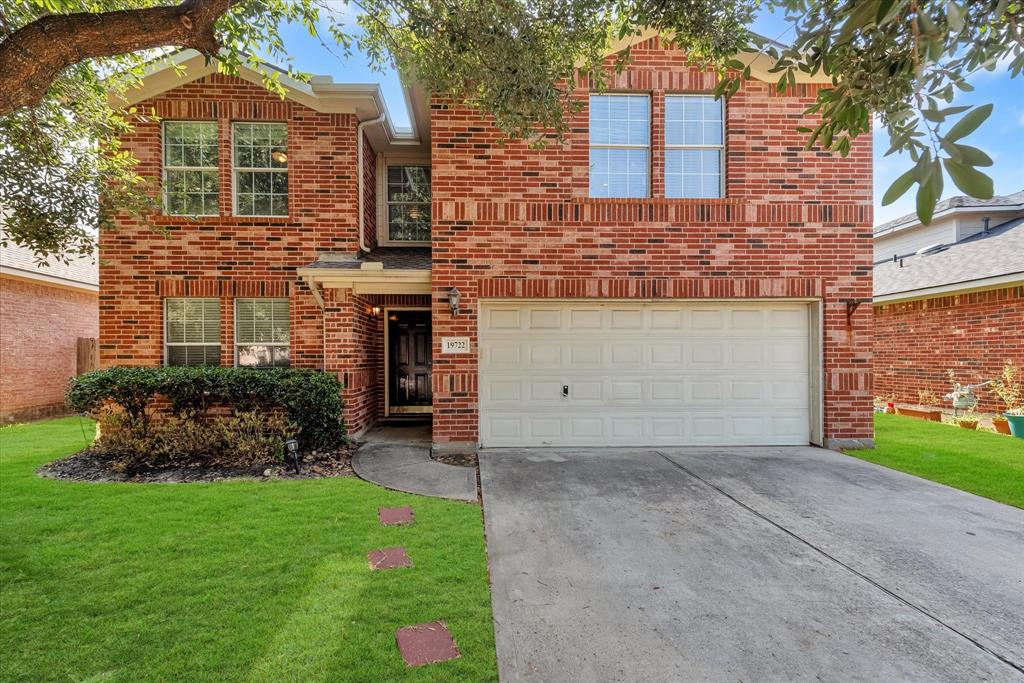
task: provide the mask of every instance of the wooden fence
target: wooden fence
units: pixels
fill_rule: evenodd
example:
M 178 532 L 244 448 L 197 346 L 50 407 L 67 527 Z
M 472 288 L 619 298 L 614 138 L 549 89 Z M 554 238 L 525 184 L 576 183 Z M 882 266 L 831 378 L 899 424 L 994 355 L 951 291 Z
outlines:
M 77 363 L 76 374 L 79 375 L 99 368 L 99 350 L 97 338 L 77 338 Z

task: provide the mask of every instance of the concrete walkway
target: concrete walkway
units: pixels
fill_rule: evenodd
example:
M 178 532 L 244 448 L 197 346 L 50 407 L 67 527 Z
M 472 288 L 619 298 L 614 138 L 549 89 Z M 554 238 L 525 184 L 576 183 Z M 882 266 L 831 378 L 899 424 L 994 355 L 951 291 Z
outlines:
M 437 462 L 430 457 L 430 426 L 413 425 L 409 426 L 386 426 L 372 430 L 365 435 L 363 444 L 352 458 L 353 471 L 362 479 L 390 489 L 427 496 L 466 501 L 477 501 L 476 469 L 472 467 L 460 467 Z
M 504 681 L 780 681 L 784 680 L 931 681 L 1024 681 L 1024 511 L 826 450 L 804 448 L 662 449 L 486 449 L 479 453 L 500 678 Z

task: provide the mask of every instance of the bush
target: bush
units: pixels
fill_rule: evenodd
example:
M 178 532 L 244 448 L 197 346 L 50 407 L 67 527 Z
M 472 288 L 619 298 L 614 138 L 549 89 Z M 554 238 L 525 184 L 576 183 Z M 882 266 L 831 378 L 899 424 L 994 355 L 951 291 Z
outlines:
M 105 370 L 91 372 L 72 378 L 66 397 L 67 403 L 76 412 L 93 412 L 108 401 L 117 404 L 134 424 L 145 432 L 148 425 L 147 409 L 160 387 L 160 377 L 150 368 L 115 367 Z
M 224 447 L 222 451 L 229 457 L 231 463 L 247 466 L 283 463 L 285 453 L 284 441 L 291 436 L 291 428 L 283 418 L 276 416 L 264 416 L 254 412 L 240 412 L 231 417 L 218 419 L 215 424 L 222 438 Z
M 141 423 L 121 412 L 107 409 L 99 414 L 100 434 L 90 449 L 95 453 L 111 460 L 114 471 L 131 472 L 143 470 L 190 466 L 225 467 L 253 467 L 280 464 L 284 458 L 284 441 L 291 436 L 292 431 L 284 417 L 242 411 L 233 416 L 217 416 L 200 419 L 194 416 L 185 418 L 173 416 L 151 425 L 144 431 Z
M 342 418 L 341 385 L 335 376 L 313 370 L 197 367 L 123 368 L 117 367 L 88 373 L 72 379 L 67 394 L 67 404 L 77 412 L 93 413 L 112 402 L 123 410 L 132 429 L 140 435 L 148 435 L 151 417 L 157 397 L 165 398 L 172 414 L 181 422 L 201 422 L 209 419 L 211 409 L 224 408 L 235 413 L 257 412 L 267 414 L 281 412 L 303 449 L 330 448 L 341 444 L 345 434 Z

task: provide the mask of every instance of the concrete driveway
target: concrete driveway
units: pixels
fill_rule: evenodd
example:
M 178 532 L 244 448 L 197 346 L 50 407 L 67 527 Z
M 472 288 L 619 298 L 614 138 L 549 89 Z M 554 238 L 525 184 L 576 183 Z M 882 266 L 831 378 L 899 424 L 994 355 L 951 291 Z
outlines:
M 586 449 L 582 450 L 494 449 L 481 452 L 481 475 L 500 673 L 505 681 L 1024 680 L 1024 511 L 815 447 L 735 449 Z

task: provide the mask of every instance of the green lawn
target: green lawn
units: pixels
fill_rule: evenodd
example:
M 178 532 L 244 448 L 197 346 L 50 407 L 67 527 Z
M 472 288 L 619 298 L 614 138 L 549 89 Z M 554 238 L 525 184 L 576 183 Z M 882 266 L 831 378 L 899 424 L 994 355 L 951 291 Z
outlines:
M 875 414 L 875 448 L 871 450 L 850 450 L 850 455 L 1024 509 L 1024 440 L 982 431 L 968 431 L 954 425 L 943 424 L 890 414 Z
M 491 681 L 497 678 L 481 512 L 477 506 L 389 492 L 354 478 L 299 481 L 198 484 L 86 484 L 41 479 L 33 473 L 39 465 L 82 448 L 92 424 L 74 418 L 0 428 L 0 668 L 0 680 L 121 681 Z M 405 668 L 393 639 L 396 628 L 436 619 L 446 620 L 461 651 L 461 659 L 412 669 Z M 371 573 L 365 556 L 371 549 L 405 545 L 415 567 Z M 377 507 L 413 505 L 418 522 L 412 527 L 381 527 L 376 520 Z

